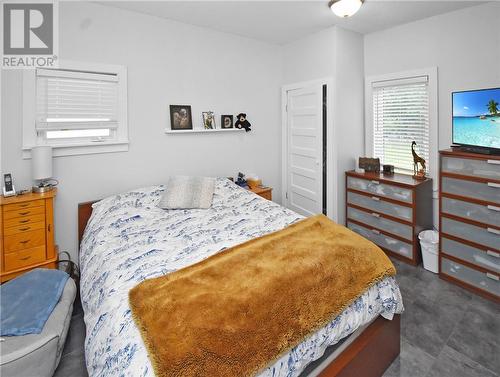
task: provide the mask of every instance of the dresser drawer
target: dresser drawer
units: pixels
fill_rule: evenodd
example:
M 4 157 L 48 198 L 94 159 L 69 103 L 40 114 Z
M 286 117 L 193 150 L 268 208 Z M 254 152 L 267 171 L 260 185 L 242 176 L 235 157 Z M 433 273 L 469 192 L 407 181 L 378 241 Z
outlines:
M 369 213 L 350 207 L 348 207 L 347 214 L 349 219 L 353 219 L 368 225 L 391 233 L 407 239 L 411 241 L 413 240 L 413 230 L 411 226 L 403 224 L 390 220 L 389 220 L 379 216 L 381 215 L 375 212 Z
M 461 158 L 449 157 L 442 156 L 442 172 L 446 172 L 451 173 L 476 177 L 489 178 L 500 180 L 500 160 L 485 160 Z
M 36 230 L 45 229 L 45 224 L 44 220 L 39 222 L 35 222 L 31 224 L 23 225 L 25 224 L 6 228 L 4 228 L 4 235 L 7 236 L 22 233 L 24 233 Z
M 45 222 L 45 213 L 42 213 L 44 214 L 21 217 L 14 218 L 7 220 L 4 221 L 4 227 L 7 228 L 25 225 L 42 222 Z
M 482 290 L 497 296 L 500 296 L 500 283 L 498 275 L 492 274 L 487 274 L 473 269 L 447 259 L 443 257 L 441 260 L 441 272 L 456 279 Z
M 11 211 L 17 211 L 35 207 L 40 207 L 45 205 L 45 201 L 43 199 L 41 200 L 35 200 L 24 202 L 18 203 L 8 204 L 3 207 L 4 212 Z
M 30 231 L 7 236 L 4 237 L 4 249 L 6 253 L 12 252 L 17 250 L 26 249 L 32 248 L 38 246 L 45 245 L 45 230 L 43 229 L 38 230 Z
M 477 199 L 490 202 L 497 203 L 500 207 L 500 184 L 475 182 L 447 177 L 442 177 L 442 184 L 441 191 L 445 193 L 453 194 Z
M 35 215 L 44 214 L 45 214 L 45 209 L 44 205 L 39 207 L 35 207 L 23 209 L 19 209 L 10 211 L 4 211 L 3 215 L 4 219 L 5 220 L 14 219 L 12 218 L 27 217 Z
M 35 247 L 36 248 L 27 249 L 12 253 L 5 254 L 4 258 L 6 271 L 11 271 L 45 261 L 46 257 L 45 246 Z
M 348 228 L 359 234 L 364 237 L 370 240 L 379 246 L 398 254 L 408 258 L 413 258 L 413 248 L 411 244 L 394 239 L 381 233 L 371 229 L 366 228 L 357 224 L 350 222 L 347 223 Z
M 442 197 L 441 206 L 442 212 L 458 216 L 483 223 L 498 226 L 500 223 L 500 207 L 481 205 L 450 198 Z
M 457 221 L 444 217 L 441 218 L 441 232 L 447 234 L 469 241 L 494 249 L 496 251 L 500 251 L 500 231 L 492 228 L 485 229 L 477 226 Z
M 347 199 L 348 203 L 356 205 L 363 208 L 366 208 L 372 211 L 381 213 L 405 220 L 412 223 L 412 208 L 395 204 L 394 203 L 385 201 L 376 197 L 369 197 L 352 192 L 348 192 L 348 197 Z
M 500 273 L 500 252 L 488 251 L 484 251 L 444 237 L 441 238 L 441 251 L 447 254 L 476 265 Z
M 364 192 L 377 195 L 396 200 L 403 201 L 408 203 L 412 203 L 412 190 L 378 182 L 380 181 L 374 180 L 369 180 L 351 177 L 347 177 L 347 187 L 353 189 Z

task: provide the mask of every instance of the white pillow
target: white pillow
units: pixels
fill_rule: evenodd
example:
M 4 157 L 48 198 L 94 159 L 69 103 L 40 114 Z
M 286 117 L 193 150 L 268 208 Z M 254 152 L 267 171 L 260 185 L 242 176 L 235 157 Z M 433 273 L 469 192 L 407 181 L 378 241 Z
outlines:
M 197 208 L 206 209 L 211 207 L 215 186 L 215 179 L 207 177 L 196 177 L 178 176 L 170 178 L 165 191 L 158 205 L 158 207 L 165 209 L 192 209 Z

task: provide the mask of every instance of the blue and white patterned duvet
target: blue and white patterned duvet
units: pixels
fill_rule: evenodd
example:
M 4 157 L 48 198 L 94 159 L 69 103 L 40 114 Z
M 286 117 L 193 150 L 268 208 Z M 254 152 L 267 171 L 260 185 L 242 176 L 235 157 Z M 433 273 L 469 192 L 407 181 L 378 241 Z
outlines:
M 302 218 L 294 212 L 240 188 L 227 179 L 217 179 L 212 209 L 204 210 L 163 210 L 156 207 L 164 190 L 163 186 L 140 189 L 108 198 L 96 203 L 81 245 L 80 264 L 82 270 L 81 291 L 86 327 L 85 353 L 89 376 L 106 376 L 154 377 L 154 373 L 140 334 L 133 321 L 128 302 L 128 291 L 143 280 L 167 274 L 202 260 L 226 248 L 280 229 Z M 322 329 L 311 336 L 260 373 L 260 376 L 298 376 L 308 363 L 320 357 L 328 346 L 336 343 L 379 315 L 391 319 L 394 313 L 400 313 L 403 307 L 400 292 L 394 278 L 386 278 L 368 290 L 340 315 Z

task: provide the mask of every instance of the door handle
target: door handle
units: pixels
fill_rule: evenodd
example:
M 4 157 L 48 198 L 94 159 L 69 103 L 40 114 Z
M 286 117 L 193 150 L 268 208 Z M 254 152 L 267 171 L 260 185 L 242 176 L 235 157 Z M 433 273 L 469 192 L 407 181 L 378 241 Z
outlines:
M 500 277 L 491 273 L 487 272 L 486 275 L 489 278 L 493 280 L 498 281 L 500 280 Z
M 496 258 L 500 258 L 500 253 L 495 252 L 491 250 L 487 250 L 486 253 L 488 255 Z

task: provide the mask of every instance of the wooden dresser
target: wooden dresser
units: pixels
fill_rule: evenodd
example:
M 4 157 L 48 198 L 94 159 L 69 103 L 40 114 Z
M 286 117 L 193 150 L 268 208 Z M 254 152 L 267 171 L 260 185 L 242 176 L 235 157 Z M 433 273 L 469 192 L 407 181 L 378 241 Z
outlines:
M 433 225 L 432 181 L 428 179 L 423 181 L 414 180 L 410 175 L 396 174 L 387 177 L 382 174 L 366 173 L 358 173 L 349 170 L 346 174 L 346 226 L 378 245 L 389 255 L 414 265 L 419 264 L 421 259 L 418 238 L 418 233 L 425 229 L 432 229 Z
M 440 276 L 463 287 L 496 301 L 500 302 L 500 156 L 492 156 L 460 152 L 451 150 L 440 151 L 441 172 L 440 177 Z
M 22 273 L 35 267 L 56 268 L 57 254 L 57 247 L 54 243 L 53 201 L 56 194 L 56 189 L 43 194 L 27 194 L 6 198 L 0 195 L 0 283 L 9 280 Z
M 256 188 L 249 189 L 249 190 L 262 197 L 268 200 L 272 200 L 272 188 L 270 187 L 254 187 Z

